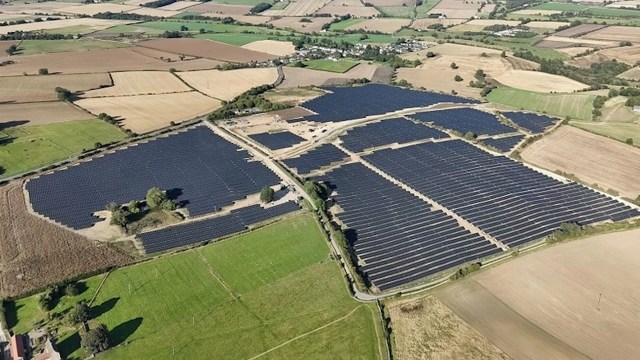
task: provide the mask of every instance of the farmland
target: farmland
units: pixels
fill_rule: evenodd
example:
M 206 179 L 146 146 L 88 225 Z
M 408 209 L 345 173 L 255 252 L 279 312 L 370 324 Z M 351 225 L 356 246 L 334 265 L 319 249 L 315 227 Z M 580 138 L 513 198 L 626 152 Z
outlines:
M 139 95 L 156 94 L 171 93 L 191 91 L 191 89 L 172 74 L 168 72 L 150 71 L 140 71 L 136 72 L 115 72 L 110 74 L 113 81 L 113 86 L 87 92 L 82 95 L 84 97 L 105 97 L 118 96 Z
M 275 68 L 265 68 L 261 69 L 243 69 L 223 71 L 211 70 L 183 72 L 176 74 L 185 82 L 202 93 L 220 100 L 229 101 L 254 87 L 262 85 L 268 85 L 274 83 L 278 76 Z
M 536 71 L 518 70 L 510 70 L 503 73 L 498 76 L 494 76 L 494 79 L 503 84 L 510 87 L 525 90 L 536 92 L 572 92 L 588 88 L 588 86 L 579 82 L 570 79 L 565 77 Z
M 13 103 L 12 103 L 0 104 L 0 121 L 5 122 L 4 126 L 27 125 L 39 125 L 64 122 L 76 120 L 81 120 L 93 118 L 93 115 L 69 103 L 56 101 L 52 102 Z
M 344 73 L 348 71 L 354 67 L 358 65 L 358 63 L 353 61 L 345 60 L 336 61 L 325 59 L 318 59 L 316 60 L 310 60 L 304 62 L 305 67 L 309 69 L 339 73 Z
M 96 40 L 83 39 L 79 40 L 25 40 L 21 42 L 18 52 L 19 55 L 26 55 L 41 54 L 57 52 L 73 52 L 95 50 L 100 50 L 114 48 L 129 47 L 129 45 L 125 43 L 113 41 L 102 41 Z
M 139 43 L 140 46 L 168 52 L 186 55 L 202 57 L 216 60 L 230 62 L 236 62 L 263 61 L 275 58 L 275 56 L 231 46 L 217 42 L 199 39 L 162 39 L 158 40 L 150 40 Z
M 111 85 L 111 80 L 107 74 L 71 74 L 68 75 L 28 76 L 4 77 L 0 77 L 0 102 L 25 102 L 54 101 L 58 100 L 55 90 L 56 87 L 62 87 L 73 92 L 81 92 L 102 87 Z
M 295 49 L 294 45 L 290 42 L 285 41 L 263 40 L 259 40 L 261 41 L 256 41 L 245 44 L 242 47 L 249 50 L 271 54 L 277 56 L 284 56 L 289 55 L 295 53 Z
M 635 123 L 611 122 L 595 122 L 575 121 L 571 121 L 571 125 L 593 133 L 601 135 L 623 142 L 630 138 L 632 138 L 635 144 L 640 144 L 640 125 Z
M 359 79 L 364 78 L 371 79 L 375 73 L 376 67 L 372 65 L 365 64 L 361 64 L 344 73 L 335 73 L 305 68 L 287 67 L 283 68 L 285 75 L 285 79 L 280 88 L 289 88 L 303 86 L 310 86 L 314 85 L 318 86 L 330 83 L 342 81 L 348 81 L 348 79 Z
M 551 115 L 562 116 L 568 116 L 579 119 L 590 119 L 592 114 L 594 95 L 584 94 L 545 94 L 516 89 L 504 88 L 499 88 L 492 91 L 487 97 L 489 101 L 497 104 L 504 105 L 514 108 L 547 113 Z
M 117 270 L 111 274 L 97 295 L 96 304 L 116 303 L 95 320 L 105 324 L 119 340 L 120 345 L 102 355 L 105 359 L 162 357 L 173 352 L 180 357 L 209 358 L 211 348 L 218 354 L 226 354 L 231 358 L 249 358 L 265 352 L 272 357 L 326 358 L 338 353 L 347 358 L 362 358 L 373 359 L 382 357 L 379 317 L 374 304 L 361 304 L 351 299 L 346 290 L 336 263 L 329 259 L 327 246 L 312 216 L 306 213 L 219 243 Z M 64 338 L 72 338 L 75 333 L 71 332 L 62 337 L 65 352 L 75 358 L 84 356 L 83 351 Z M 18 319 L 35 311 L 25 306 L 18 310 Z M 163 301 L 154 301 L 158 293 L 164 294 Z M 349 331 L 350 337 L 337 336 Z M 94 293 L 96 288 L 90 287 L 87 293 Z M 88 286 L 97 282 L 89 279 Z M 167 342 L 169 336 L 174 340 Z
M 53 21 L 34 22 L 30 23 L 16 25 L 12 25 L 0 27 L 0 34 L 6 34 L 17 31 L 55 30 L 67 27 L 84 27 L 87 31 L 85 32 L 91 32 L 105 29 L 117 25 L 127 24 L 130 22 L 117 20 L 108 20 L 89 18 L 76 18 L 72 19 L 65 19 Z
M 94 148 L 97 143 L 106 144 L 124 139 L 126 135 L 116 127 L 99 120 L 83 120 L 54 124 L 20 127 L 0 128 L 0 162 L 5 171 L 0 175 L 5 177 L 24 172 L 56 162 L 79 154 L 83 151 Z

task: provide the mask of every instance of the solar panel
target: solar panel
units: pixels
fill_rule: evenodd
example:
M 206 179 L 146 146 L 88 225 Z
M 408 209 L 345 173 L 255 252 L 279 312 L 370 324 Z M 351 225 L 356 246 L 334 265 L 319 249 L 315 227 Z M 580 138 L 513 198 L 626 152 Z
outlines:
M 402 118 L 393 118 L 355 128 L 348 130 L 347 134 L 340 136 L 345 147 L 350 150 L 355 152 L 359 152 L 369 148 L 396 143 L 406 143 L 418 140 L 427 139 L 436 139 L 448 137 L 446 133 L 440 131 L 429 127 L 417 124 L 409 120 Z
M 273 133 L 264 133 L 249 135 L 249 137 L 258 142 L 273 150 L 276 150 L 289 147 L 307 140 L 288 131 Z
M 537 114 L 533 113 L 517 112 L 503 112 L 502 114 L 517 125 L 533 133 L 543 133 L 547 128 L 556 124 L 558 119 L 544 115 Z
M 283 160 L 283 161 L 289 168 L 296 169 L 297 174 L 307 174 L 314 170 L 320 169 L 321 167 L 329 165 L 334 162 L 337 162 L 345 158 L 348 155 L 333 145 L 329 144 L 324 144 L 307 152 L 297 157 Z
M 507 133 L 516 132 L 517 130 L 500 122 L 496 116 L 490 113 L 470 108 L 461 108 L 457 109 L 453 109 L 424 112 L 411 115 L 411 118 L 429 123 L 464 134 L 471 132 L 478 136 L 483 135 L 493 135 Z
M 500 138 L 494 138 L 486 139 L 482 140 L 482 142 L 504 153 L 509 152 L 524 139 L 524 135 L 515 135 L 517 136 L 512 136 Z

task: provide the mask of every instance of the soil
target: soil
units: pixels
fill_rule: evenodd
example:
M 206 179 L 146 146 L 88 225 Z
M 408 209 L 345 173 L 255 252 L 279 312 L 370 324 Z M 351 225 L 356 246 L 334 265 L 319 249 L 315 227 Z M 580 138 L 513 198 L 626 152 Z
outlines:
M 96 97 L 125 96 L 134 95 L 157 94 L 191 91 L 192 89 L 182 82 L 179 78 L 168 72 L 154 71 L 135 71 L 131 72 L 117 72 L 111 73 L 114 85 L 106 88 L 90 91 L 82 95 L 83 98 Z
M 252 61 L 265 61 L 277 58 L 276 56 L 270 55 L 233 46 L 213 41 L 200 39 L 184 38 L 176 39 L 159 39 L 144 41 L 137 44 L 141 46 L 168 52 L 212 59 L 228 62 L 240 63 L 244 63 Z

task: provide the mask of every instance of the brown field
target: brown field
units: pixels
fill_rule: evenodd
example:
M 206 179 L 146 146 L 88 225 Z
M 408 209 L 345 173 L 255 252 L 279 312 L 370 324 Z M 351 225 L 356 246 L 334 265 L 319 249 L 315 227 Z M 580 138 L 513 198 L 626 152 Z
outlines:
M 139 6 L 122 5 L 118 4 L 102 3 L 93 3 L 95 4 L 77 5 L 57 9 L 58 12 L 92 16 L 98 13 L 105 12 L 119 13 L 122 12 L 128 12 L 132 10 L 139 9 Z
M 23 24 L 4 26 L 0 27 L 0 34 L 6 34 L 18 31 L 30 31 L 49 30 L 75 26 L 82 26 L 87 28 L 86 32 L 90 32 L 102 30 L 118 25 L 128 24 L 132 21 L 111 20 L 88 18 L 73 18 L 71 19 L 63 19 L 51 21 L 34 22 Z
M 480 2 L 473 3 L 473 1 L 459 0 L 441 0 L 433 9 L 428 12 L 430 14 L 442 14 L 449 18 L 456 18 L 469 19 L 475 16 L 481 6 Z
M 0 76 L 19 75 L 24 73 L 31 74 L 37 74 L 39 69 L 45 67 L 52 73 L 67 73 L 65 74 L 100 72 L 138 70 L 166 70 L 173 68 L 180 70 L 193 70 L 211 68 L 223 63 L 215 60 L 203 59 L 173 62 L 170 63 L 145 56 L 125 48 L 90 51 L 52 53 L 14 57 L 0 57 L 0 62 L 7 60 L 13 60 L 16 64 L 0 67 Z
M 10 40 L 8 41 L 0 41 L 0 54 L 5 54 L 5 51 L 12 45 L 16 45 L 20 42 L 18 41 Z
M 279 88 L 287 88 L 303 86 L 320 86 L 326 84 L 333 84 L 345 82 L 349 79 L 359 79 L 364 78 L 371 79 L 373 76 L 377 68 L 375 65 L 364 64 L 360 64 L 344 73 L 333 73 L 325 71 L 316 70 L 301 68 L 287 67 L 283 67 L 285 79 Z
M 73 3 L 57 2 L 52 1 L 50 2 L 18 3 L 14 2 L 10 2 L 2 4 L 2 10 L 4 13 L 23 14 L 33 14 L 37 13 L 46 14 L 51 14 L 56 12 L 60 9 L 67 7 L 73 6 L 77 6 L 77 3 Z
M 409 6 L 414 6 L 415 4 L 415 0 L 374 0 L 370 1 L 367 1 L 376 6 L 392 7 Z
M 141 46 L 169 52 L 212 59 L 228 62 L 244 63 L 251 61 L 263 61 L 275 59 L 275 56 L 244 49 L 213 41 L 198 39 L 181 38 L 177 39 L 161 39 L 144 41 L 137 44 Z
M 558 245 L 521 257 L 477 275 L 470 279 L 494 299 L 472 295 L 457 298 L 447 297 L 454 305 L 454 312 L 464 311 L 485 322 L 478 325 L 478 330 L 492 340 L 487 331 L 495 331 L 502 326 L 507 332 L 501 342 L 493 341 L 496 345 L 512 356 L 510 348 L 527 349 L 526 344 L 516 344 L 524 334 L 522 327 L 509 321 L 501 321 L 502 311 L 495 314 L 490 311 L 498 303 L 527 319 L 535 327 L 565 346 L 565 350 L 573 349 L 571 358 L 579 358 L 581 353 L 593 359 L 636 359 L 638 351 L 637 335 L 640 330 L 640 313 L 638 309 L 640 264 L 637 260 L 637 254 L 640 250 L 640 229 L 595 236 Z M 525 352 L 526 358 L 547 359 L 560 359 L 560 356 L 538 356 Z M 541 351 L 554 349 L 550 342 L 529 351 Z M 531 339 L 521 339 L 528 343 Z
M 322 95 L 326 92 L 312 87 L 298 88 L 283 88 L 279 87 L 269 91 L 264 94 L 265 98 L 272 102 L 289 104 L 293 106 L 296 106 L 302 103 Z M 299 109 L 302 111 L 308 111 L 303 108 L 291 108 L 294 109 Z
M 168 62 L 176 62 L 180 61 L 180 55 L 176 54 L 143 47 L 139 46 L 135 46 L 128 49 L 139 54 L 147 56 L 156 59 Z M 194 57 L 186 57 L 185 58 L 183 54 L 183 60 L 190 60 L 197 59 Z
M 295 47 L 293 43 L 285 41 L 267 40 L 261 40 L 259 41 L 255 41 L 241 46 L 242 48 L 258 52 L 262 52 L 276 56 L 281 57 L 296 53 Z
M 137 134 L 141 134 L 169 126 L 171 122 L 179 123 L 208 113 L 220 107 L 221 102 L 194 91 L 180 93 L 151 95 L 147 95 L 83 99 L 76 101 L 77 105 L 95 114 L 106 113 L 118 119 L 121 125 Z
M 411 20 L 407 19 L 396 19 L 380 18 L 378 19 L 369 19 L 359 23 L 350 26 L 345 29 L 348 30 L 357 30 L 374 31 L 378 31 L 391 34 L 396 32 L 400 30 L 403 26 L 408 26 Z
M 558 170 L 575 175 L 583 181 L 589 184 L 597 184 L 606 189 L 615 189 L 623 196 L 635 199 L 640 193 L 640 149 L 625 144 L 611 139 L 569 126 L 562 126 L 557 130 L 525 148 L 521 155 L 524 160 L 544 168 L 554 171 Z
M 602 29 L 597 30 L 581 36 L 581 38 L 599 40 L 612 41 L 616 42 L 625 41 L 630 41 L 634 43 L 640 43 L 640 28 L 627 26 L 609 26 Z
M 65 88 L 73 92 L 78 92 L 85 91 L 111 85 L 111 79 L 108 74 L 102 73 L 94 74 L 49 75 L 45 76 L 28 76 L 0 77 L 0 103 L 7 102 L 24 102 L 57 101 L 57 95 L 54 89 L 57 87 Z
M 618 8 L 629 8 L 636 9 L 639 4 L 640 6 L 640 1 L 634 0 L 630 0 L 628 1 L 620 1 L 612 3 L 613 4 L 606 5 L 607 7 Z
M 261 15 L 266 16 L 292 16 L 296 17 L 301 16 L 311 16 L 317 11 L 332 0 L 296 0 L 289 3 L 284 9 L 280 10 L 267 10 L 261 13 Z
M 533 29 L 554 30 L 562 26 L 568 25 L 569 24 L 565 22 L 555 21 L 532 21 L 528 23 L 527 22 L 526 26 Z
M 77 120 L 83 120 L 96 117 L 68 103 L 55 101 L 56 102 L 46 102 L 6 104 L 0 104 L 0 122 L 4 122 L 17 121 L 21 122 L 26 121 L 25 125 L 39 125 L 62 122 Z
M 268 23 L 271 19 L 271 18 L 261 16 L 251 15 L 236 15 L 232 17 L 237 21 L 237 22 L 250 24 L 255 25 L 264 24 Z M 204 16 L 220 16 L 213 14 L 209 13 L 205 13 Z
M 590 86 L 562 76 L 537 71 L 517 70 L 509 70 L 497 76 L 493 76 L 493 78 L 504 85 L 515 88 L 538 92 L 572 92 L 588 88 Z
M 640 59 L 640 45 L 634 45 L 634 46 L 611 48 L 601 50 L 589 55 L 576 58 L 567 62 L 569 64 L 582 67 L 588 67 L 592 64 L 615 59 L 617 61 L 626 63 L 630 65 L 635 65 Z
M 461 19 L 431 18 L 425 18 L 421 19 L 415 19 L 411 26 L 411 28 L 418 30 L 427 30 L 430 25 L 437 24 L 441 24 L 446 27 L 448 27 L 460 24 L 466 21 L 465 19 Z
M 281 18 L 276 18 L 268 22 L 274 26 L 280 28 L 287 28 L 292 29 L 299 32 L 308 33 L 317 32 L 321 31 L 323 25 L 332 21 L 332 18 L 326 17 L 312 17 L 308 18 L 312 22 L 300 22 L 301 18 L 297 17 L 283 17 Z
M 601 48 L 618 46 L 618 43 L 610 41 L 596 40 L 581 38 L 563 37 L 552 35 L 547 37 L 542 41 L 535 45 L 539 47 L 544 47 L 555 48 L 579 46 L 597 47 Z
M 502 359 L 511 359 L 504 352 L 491 343 L 476 330 L 467 324 L 435 297 L 430 294 L 420 298 L 411 300 L 401 300 L 387 304 L 394 336 L 396 352 L 394 357 L 400 360 L 419 360 L 436 359 L 443 360 L 470 359 L 479 360 Z
M 640 81 L 640 67 L 635 67 L 625 72 L 617 76 L 623 79 L 633 80 L 638 81 Z
M 209 14 L 224 15 L 232 16 L 243 15 L 247 14 L 252 7 L 253 6 L 247 5 L 235 5 L 221 4 L 210 2 L 206 2 L 189 8 L 189 12 L 193 12 L 200 13 L 205 15 Z
M 557 32 L 553 35 L 561 37 L 576 37 L 606 27 L 606 25 L 592 24 L 582 24 L 577 26 Z
M 201 2 L 197 1 L 177 1 L 177 2 L 158 8 L 165 11 L 169 10 L 170 11 L 178 11 L 195 6 L 196 5 L 201 4 Z
M 589 47 L 583 47 L 577 46 L 579 47 L 573 47 L 563 48 L 557 49 L 558 51 L 566 54 L 572 57 L 589 50 L 593 50 L 593 48 Z
M 226 71 L 208 70 L 176 73 L 181 79 L 197 90 L 211 97 L 222 100 L 229 101 L 240 95 L 250 89 L 257 86 L 274 83 L 278 79 L 277 68 L 249 68 L 245 69 L 231 70 Z
M 123 265 L 131 261 L 130 257 L 103 244 L 99 244 L 68 230 L 62 228 L 29 213 L 26 208 L 22 188 L 18 182 L 0 187 L 0 297 L 13 296 L 72 277 L 116 265 Z
M 131 13 L 142 15 L 158 17 L 162 17 L 166 18 L 178 15 L 183 12 L 181 11 L 173 11 L 151 8 L 149 8 L 144 7 L 134 10 L 128 12 Z
M 127 5 L 140 6 L 144 4 L 149 2 L 149 0 L 128 0 L 123 3 L 125 5 Z
M 531 9 L 528 9 L 524 10 L 519 10 L 511 13 L 511 14 L 518 15 L 549 15 L 558 14 L 562 13 L 562 11 L 556 10 L 545 10 Z
M 483 31 L 485 27 L 493 25 L 499 25 L 516 26 L 520 24 L 520 21 L 510 20 L 495 20 L 479 19 L 475 19 L 459 25 L 454 26 L 449 30 L 457 32 L 464 32 L 468 31 L 473 32 L 478 32 Z
M 82 95 L 83 98 L 102 97 L 139 95 L 158 94 L 184 92 L 192 90 L 175 76 L 169 72 L 159 71 L 134 71 L 130 72 L 115 72 L 110 74 L 113 81 L 113 86 L 105 88 L 89 91 Z
M 319 14 L 330 14 L 336 16 L 341 16 L 349 14 L 353 17 L 367 17 L 378 16 L 380 13 L 373 7 L 366 7 L 358 0 L 333 0 L 316 12 Z

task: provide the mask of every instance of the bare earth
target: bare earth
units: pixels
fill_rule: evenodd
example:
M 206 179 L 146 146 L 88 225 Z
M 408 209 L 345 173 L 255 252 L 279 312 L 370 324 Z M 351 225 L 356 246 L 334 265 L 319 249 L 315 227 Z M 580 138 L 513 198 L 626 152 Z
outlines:
M 605 188 L 610 188 L 618 190 L 622 196 L 636 198 L 640 193 L 640 149 L 628 145 L 611 139 L 569 126 L 562 126 L 557 130 L 527 147 L 521 154 L 524 160 L 550 170 L 560 170 L 564 172 L 574 174 L 584 181 L 590 184 L 596 183 Z
M 476 330 L 467 324 L 435 297 L 431 295 L 427 295 L 418 299 L 394 302 L 387 305 L 391 319 L 396 348 L 395 357 L 401 360 L 453 359 L 510 359 L 505 353 L 490 342 Z
M 178 123 L 206 114 L 220 107 L 221 102 L 194 91 L 180 93 L 153 95 L 148 95 L 82 99 L 76 102 L 77 105 L 95 114 L 104 112 L 118 119 L 124 127 L 131 130 L 135 133 L 141 134 L 169 126 L 172 121 Z
M 617 42 L 622 41 L 630 41 L 634 43 L 640 43 L 640 28 L 625 26 L 610 26 L 591 32 L 585 35 L 581 36 L 581 38 L 600 40 L 613 41 Z
M 493 78 L 506 86 L 537 92 L 572 92 L 588 88 L 588 86 L 579 82 L 562 76 L 545 73 L 537 71 L 517 70 L 509 70 Z
M 93 119 L 95 116 L 86 112 L 79 108 L 64 102 L 55 101 L 53 102 L 19 103 L 0 104 L 0 122 L 9 122 L 13 121 L 26 122 L 22 125 L 39 125 L 77 120 Z
M 261 52 L 281 57 L 282 56 L 293 54 L 296 52 L 293 43 L 285 41 L 267 40 L 259 40 L 261 41 L 256 41 L 243 45 L 242 48 L 254 51 Z
M 359 79 L 364 78 L 371 79 L 375 73 L 377 66 L 362 63 L 356 66 L 344 73 L 333 73 L 325 71 L 316 70 L 301 68 L 287 67 L 283 67 L 285 79 L 279 87 L 282 88 L 286 88 L 304 86 L 310 86 L 314 85 L 319 86 L 328 83 L 334 83 L 334 80 L 355 79 Z
M 264 61 L 278 58 L 275 56 L 249 50 L 213 41 L 200 39 L 184 38 L 176 39 L 159 39 L 140 42 L 138 45 L 141 46 L 168 52 L 212 59 L 228 62 L 243 63 L 251 61 Z
M 82 97 L 86 98 L 91 97 L 100 97 L 121 96 L 134 95 L 157 94 L 183 92 L 192 90 L 177 77 L 168 72 L 160 71 L 135 71 L 131 72 L 117 72 L 111 73 L 114 85 L 106 88 L 86 92 Z
M 176 73 L 181 79 L 197 90 L 207 95 L 218 99 L 227 101 L 231 100 L 254 87 L 274 83 L 278 77 L 276 68 L 249 68 L 243 69 L 223 71 L 215 70 L 209 70 L 186 72 Z
M 53 101 L 57 101 L 57 95 L 54 89 L 57 87 L 62 87 L 74 92 L 85 91 L 111 85 L 111 79 L 107 73 L 98 73 L 96 74 L 81 74 L 59 75 L 33 76 L 0 77 L 0 103 L 7 102 L 24 102 Z

